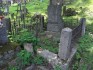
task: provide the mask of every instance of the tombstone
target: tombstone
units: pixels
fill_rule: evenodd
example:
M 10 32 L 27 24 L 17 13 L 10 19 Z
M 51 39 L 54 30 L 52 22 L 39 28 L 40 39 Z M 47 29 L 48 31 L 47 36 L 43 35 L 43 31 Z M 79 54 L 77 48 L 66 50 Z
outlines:
M 0 27 L 0 46 L 2 44 L 6 44 L 8 41 L 8 37 L 6 36 L 8 36 L 6 27 L 5 26 L 1 26 L 3 27 Z
M 82 24 L 82 28 L 81 35 L 82 37 L 85 33 L 86 22 L 86 18 L 82 18 L 81 17 L 80 22 Z
M 62 29 L 60 41 L 59 46 L 59 53 L 58 54 L 60 59 L 67 60 L 69 58 L 71 50 L 71 45 L 72 33 L 72 29 L 68 28 L 63 28 L 65 29 Z
M 4 18 L 2 21 L 2 22 L 8 31 L 9 32 L 11 32 L 11 22 L 10 18 Z
M 28 51 L 29 52 L 33 53 L 33 47 L 32 43 L 25 43 L 24 45 L 24 49 Z
M 54 0 L 50 0 L 50 5 L 48 7 L 48 18 L 47 31 L 58 32 L 60 32 L 63 26 L 61 13 L 62 11 L 62 4 L 58 3 L 56 4 L 55 5 Z M 55 1 L 56 1 L 57 0 L 55 0 Z
M 4 12 L 6 16 L 9 12 L 9 6 L 7 5 L 6 4 Z

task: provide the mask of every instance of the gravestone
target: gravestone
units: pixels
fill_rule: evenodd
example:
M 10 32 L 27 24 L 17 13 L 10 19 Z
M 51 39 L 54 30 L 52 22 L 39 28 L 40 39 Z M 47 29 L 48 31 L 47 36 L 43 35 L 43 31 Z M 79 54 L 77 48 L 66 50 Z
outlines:
M 33 47 L 32 43 L 25 43 L 24 45 L 24 49 L 28 51 L 29 52 L 33 53 Z
M 10 31 L 11 33 L 11 22 L 10 18 L 4 18 L 2 21 L 3 25 L 5 26 L 9 33 Z
M 57 0 L 53 1 L 55 0 L 50 0 L 50 3 L 48 7 L 48 18 L 47 31 L 60 32 L 63 26 L 61 14 L 62 10 L 62 5 L 60 1 L 60 4 Z
M 82 37 L 85 33 L 86 27 L 86 18 L 82 18 L 81 17 L 80 22 L 82 25 L 82 30 L 81 35 Z
M 71 45 L 72 33 L 72 29 L 68 28 L 63 28 L 65 29 L 62 29 L 60 41 L 59 46 L 59 53 L 58 54 L 60 59 L 67 60 L 69 58 L 71 51 Z
M 9 7 L 6 3 L 5 8 L 4 12 L 6 16 L 7 15 L 9 14 Z
M 8 42 L 8 36 L 7 38 L 8 33 L 7 35 L 7 30 L 5 26 L 1 26 L 3 27 L 0 27 L 0 45 L 5 44 Z

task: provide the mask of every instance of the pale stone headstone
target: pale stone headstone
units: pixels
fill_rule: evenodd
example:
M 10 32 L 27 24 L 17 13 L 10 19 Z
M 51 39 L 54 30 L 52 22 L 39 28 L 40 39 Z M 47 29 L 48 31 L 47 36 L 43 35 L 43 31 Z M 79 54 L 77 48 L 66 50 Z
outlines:
M 24 49 L 28 51 L 29 52 L 33 53 L 33 47 L 32 43 L 25 43 L 24 45 Z
M 60 41 L 59 46 L 59 53 L 58 54 L 60 59 L 67 60 L 69 58 L 71 50 L 71 45 L 72 33 L 72 29 L 68 28 L 63 28 L 65 29 L 62 29 Z

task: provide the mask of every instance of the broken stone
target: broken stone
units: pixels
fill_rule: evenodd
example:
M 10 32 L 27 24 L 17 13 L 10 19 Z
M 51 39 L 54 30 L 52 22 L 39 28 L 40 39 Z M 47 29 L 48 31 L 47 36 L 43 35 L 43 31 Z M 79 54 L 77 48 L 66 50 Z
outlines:
M 24 45 L 24 49 L 28 51 L 29 52 L 33 53 L 33 48 L 32 43 L 25 43 Z

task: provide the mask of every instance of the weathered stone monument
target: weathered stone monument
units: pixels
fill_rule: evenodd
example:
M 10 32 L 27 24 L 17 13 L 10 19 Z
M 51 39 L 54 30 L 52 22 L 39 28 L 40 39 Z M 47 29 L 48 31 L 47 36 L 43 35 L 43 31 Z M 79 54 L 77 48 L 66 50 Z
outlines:
M 82 23 L 82 28 L 81 35 L 82 37 L 85 33 L 86 25 L 86 18 L 81 18 L 80 21 L 81 25 Z
M 33 47 L 32 43 L 25 43 L 24 45 L 24 49 L 28 51 L 29 52 L 33 53 Z
M 59 46 L 59 54 L 58 54 L 60 58 L 60 59 L 67 60 L 69 58 L 71 51 L 71 45 L 72 33 L 72 29 L 68 28 L 63 28 L 65 29 L 62 29 L 60 41 Z
M 3 25 L 3 22 L 1 26 L 0 24 L 0 45 L 4 44 L 8 42 L 7 31 L 6 27 Z
M 11 33 L 11 22 L 10 18 L 4 18 L 2 21 L 3 25 L 5 26 L 9 33 L 10 31 Z
M 47 31 L 57 32 L 61 31 L 61 30 L 63 26 L 61 14 L 62 10 L 62 6 L 63 0 L 50 0 L 50 3 L 48 7 L 48 18 Z

